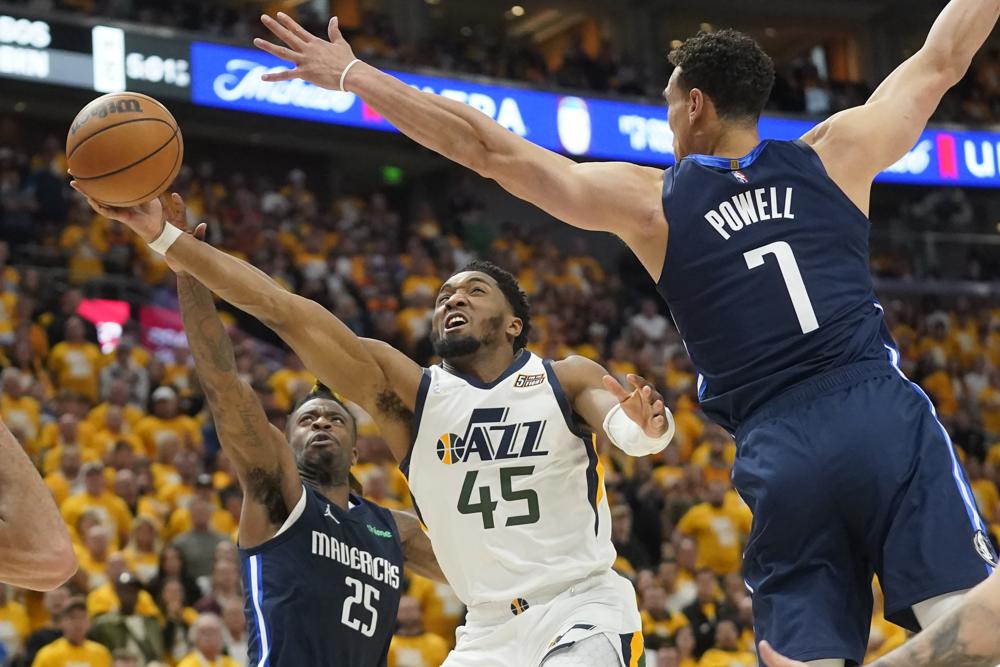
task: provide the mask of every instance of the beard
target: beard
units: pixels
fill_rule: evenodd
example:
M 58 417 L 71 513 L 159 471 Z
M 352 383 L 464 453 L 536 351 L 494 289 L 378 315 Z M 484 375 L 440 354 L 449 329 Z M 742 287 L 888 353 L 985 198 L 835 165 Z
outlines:
M 348 479 L 349 464 L 344 462 L 335 452 L 328 448 L 314 449 L 307 446 L 303 452 L 298 456 L 297 467 L 303 481 L 317 488 L 322 488 L 345 485 Z
M 455 335 L 444 337 L 435 329 L 431 334 L 431 344 L 436 355 L 445 360 L 464 357 L 474 354 L 484 347 L 489 347 L 495 342 L 503 322 L 503 317 L 499 315 L 487 321 L 487 333 L 481 338 L 476 338 L 471 335 Z

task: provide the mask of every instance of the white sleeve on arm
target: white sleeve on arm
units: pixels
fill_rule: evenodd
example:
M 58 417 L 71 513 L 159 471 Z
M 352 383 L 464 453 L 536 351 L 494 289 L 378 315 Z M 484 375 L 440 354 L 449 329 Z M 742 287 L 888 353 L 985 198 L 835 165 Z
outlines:
M 626 415 L 622 409 L 620 404 L 616 403 L 608 413 L 604 421 L 603 427 L 611 442 L 624 452 L 632 456 L 644 456 L 654 454 L 663 450 L 671 441 L 675 432 L 675 424 L 672 414 L 668 408 L 664 407 L 664 415 L 667 421 L 667 428 L 664 434 L 657 438 L 653 438 L 645 434 L 641 427 Z

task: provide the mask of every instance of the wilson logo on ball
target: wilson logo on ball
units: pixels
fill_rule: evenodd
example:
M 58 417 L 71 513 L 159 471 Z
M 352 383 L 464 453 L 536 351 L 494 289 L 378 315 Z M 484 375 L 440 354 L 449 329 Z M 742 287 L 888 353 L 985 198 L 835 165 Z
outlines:
M 98 106 L 93 109 L 85 116 L 76 120 L 71 127 L 70 134 L 74 134 L 90 120 L 95 117 L 103 119 L 112 114 L 135 113 L 142 113 L 143 110 L 140 101 L 136 99 L 111 100 L 106 104 Z

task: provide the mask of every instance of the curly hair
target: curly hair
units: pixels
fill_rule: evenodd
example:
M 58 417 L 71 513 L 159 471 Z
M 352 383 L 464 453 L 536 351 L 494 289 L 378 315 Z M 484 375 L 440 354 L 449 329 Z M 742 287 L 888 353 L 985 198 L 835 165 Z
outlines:
M 495 280 L 499 288 L 504 295 L 513 312 L 522 322 L 522 330 L 513 342 L 513 348 L 515 353 L 526 347 L 531 329 L 531 322 L 530 307 L 527 295 L 520 287 L 516 279 L 511 273 L 488 261 L 476 260 L 461 268 L 459 272 L 475 271 L 486 274 Z
M 669 54 L 668 61 L 682 70 L 677 82 L 686 90 L 697 88 L 704 92 L 712 101 L 720 118 L 736 121 L 757 121 L 768 100 L 775 81 L 775 71 L 773 61 L 750 36 L 735 30 L 726 29 L 713 32 L 701 33 L 687 40 Z
M 334 401 L 341 406 L 351 419 L 352 431 L 356 440 L 357 436 L 357 422 L 356 418 L 347 405 L 346 400 L 338 393 L 332 390 L 321 382 L 317 381 L 311 390 L 297 401 L 289 412 L 289 417 L 294 414 L 306 403 L 315 399 L 321 399 Z M 288 429 L 291 427 L 291 421 L 289 421 Z

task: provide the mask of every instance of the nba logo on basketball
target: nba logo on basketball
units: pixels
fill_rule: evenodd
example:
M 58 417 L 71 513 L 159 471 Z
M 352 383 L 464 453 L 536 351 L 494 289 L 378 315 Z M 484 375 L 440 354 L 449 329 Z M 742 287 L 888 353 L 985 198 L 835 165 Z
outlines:
M 742 184 L 748 184 L 750 179 L 741 171 L 737 170 L 733 172 L 733 176 Z

